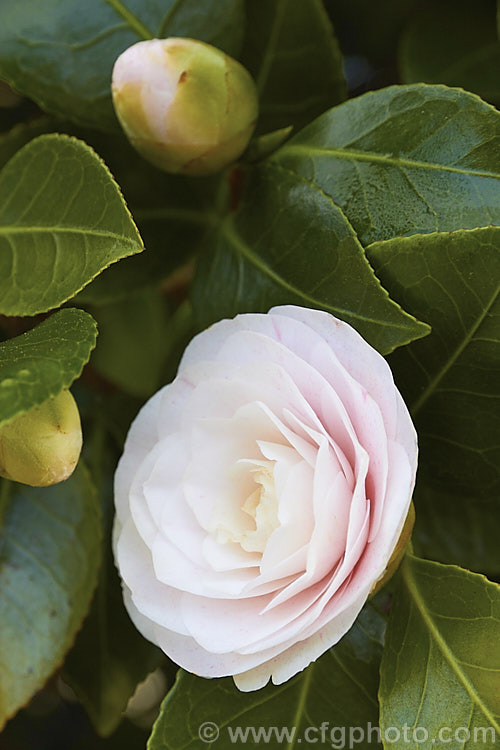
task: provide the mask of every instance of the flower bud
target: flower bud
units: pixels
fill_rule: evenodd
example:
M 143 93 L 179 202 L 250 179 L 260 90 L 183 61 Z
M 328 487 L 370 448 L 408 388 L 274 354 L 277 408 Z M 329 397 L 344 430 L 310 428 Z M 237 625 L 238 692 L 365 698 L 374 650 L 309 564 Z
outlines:
M 196 40 L 173 37 L 139 42 L 124 51 L 115 62 L 112 81 L 113 102 L 119 120 L 130 142 L 143 157 L 166 172 L 205 175 L 219 171 L 239 158 L 249 142 L 256 123 L 258 111 L 258 98 L 255 83 L 250 75 L 242 65 L 215 47 Z
M 82 436 L 79 412 L 73 397 L 68 390 L 64 390 L 55 397 L 48 400 L 0 427 L 0 476 L 18 482 L 34 486 L 47 486 L 63 481 L 71 475 L 78 461 L 82 445 Z

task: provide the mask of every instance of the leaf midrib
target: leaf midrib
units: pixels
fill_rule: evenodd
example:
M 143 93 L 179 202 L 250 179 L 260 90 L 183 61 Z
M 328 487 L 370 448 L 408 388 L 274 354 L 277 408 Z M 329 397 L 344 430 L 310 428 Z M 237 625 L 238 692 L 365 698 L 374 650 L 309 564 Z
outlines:
M 500 292 L 500 283 L 491 298 L 486 304 L 482 312 L 466 334 L 463 339 L 445 363 L 430 381 L 427 386 L 419 397 L 410 407 L 411 415 L 415 416 L 435 390 L 438 385 L 472 340 L 475 334 L 479 329 L 488 314 L 495 303 Z
M 421 595 L 416 582 L 411 573 L 410 561 L 411 557 L 407 556 L 401 567 L 403 579 L 410 595 L 430 635 L 443 655 L 445 659 L 458 679 L 465 689 L 471 700 L 482 712 L 485 717 L 495 729 L 500 733 L 500 725 L 496 722 L 494 717 L 483 703 L 480 697 L 466 675 L 460 667 L 453 653 L 442 636 L 437 626 L 429 613 L 424 600 Z
M 154 34 L 119 0 L 105 0 L 122 19 L 124 19 L 128 26 L 140 37 L 144 40 L 149 40 L 154 38 Z
M 299 693 L 296 710 L 292 722 L 291 726 L 296 728 L 292 740 L 288 743 L 287 750 L 291 750 L 295 747 L 298 736 L 298 730 L 307 701 L 313 673 L 316 665 L 313 661 L 309 666 L 303 678 L 303 681 Z
M 403 167 L 460 174 L 466 176 L 500 179 L 500 173 L 461 168 L 430 162 L 425 162 L 367 151 L 360 151 L 353 149 L 318 146 L 311 146 L 296 144 L 284 145 L 271 159 L 278 162 L 284 157 L 291 155 L 301 155 L 312 156 L 316 155 L 342 159 L 349 161 L 359 161 L 377 163 L 399 167 Z
M 89 235 L 107 238 L 134 245 L 140 244 L 133 238 L 122 235 L 116 233 L 103 230 L 98 230 L 79 227 L 63 226 L 54 225 L 42 226 L 35 225 L 27 226 L 4 225 L 0 227 L 0 235 L 25 234 L 34 234 L 32 233 L 47 234 L 76 234 Z

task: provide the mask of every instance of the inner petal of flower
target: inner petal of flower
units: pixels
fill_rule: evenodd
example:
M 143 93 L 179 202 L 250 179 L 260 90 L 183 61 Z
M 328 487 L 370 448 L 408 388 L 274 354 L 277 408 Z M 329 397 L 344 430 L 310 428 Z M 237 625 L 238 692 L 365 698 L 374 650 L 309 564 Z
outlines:
M 275 461 L 259 461 L 251 471 L 254 481 L 257 486 L 241 506 L 241 510 L 253 520 L 253 528 L 231 532 L 219 526 L 217 535 L 218 541 L 222 543 L 231 542 L 237 542 L 246 552 L 263 552 L 272 533 L 280 524 L 278 516 L 278 503 L 273 472 Z

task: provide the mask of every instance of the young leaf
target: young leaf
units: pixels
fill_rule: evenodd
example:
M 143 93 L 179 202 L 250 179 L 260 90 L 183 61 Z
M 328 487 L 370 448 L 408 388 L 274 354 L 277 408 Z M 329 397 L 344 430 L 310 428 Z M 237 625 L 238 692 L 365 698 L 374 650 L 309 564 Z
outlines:
M 63 388 L 68 388 L 80 374 L 95 345 L 97 333 L 95 321 L 89 314 L 81 310 L 71 308 L 59 311 L 29 331 L 15 338 L 0 343 L 0 424 L 7 422 L 59 393 Z
M 272 305 L 297 304 L 325 310 L 350 323 L 374 346 L 384 353 L 428 333 L 428 327 L 405 313 L 391 300 L 374 275 L 354 232 L 340 209 L 320 189 L 297 175 L 278 167 L 272 163 L 255 169 L 245 200 L 236 216 L 230 215 L 212 238 L 211 247 L 201 254 L 194 286 L 193 303 L 201 325 L 206 326 L 223 317 L 232 317 L 238 312 L 267 312 Z
M 409 83 L 421 81 L 458 86 L 475 93 L 494 104 L 500 103 L 500 84 L 497 73 L 500 66 L 500 47 L 495 22 L 495 9 L 488 0 L 480 0 L 472 5 L 468 0 L 449 0 L 419 10 L 401 40 L 399 61 L 403 81 Z
M 142 250 L 142 242 L 117 186 L 106 167 L 95 153 L 85 143 L 60 135 L 44 135 L 32 141 L 18 152 L 0 173 L 0 195 L 4 196 L 0 208 L 0 312 L 7 315 L 33 315 L 57 307 L 73 296 L 105 268 L 119 259 Z
M 399 238 L 367 247 L 367 254 L 383 284 L 405 309 L 431 323 L 432 333 L 426 339 L 394 354 L 390 362 L 398 384 L 413 416 L 419 436 L 421 459 L 433 481 L 446 491 L 457 490 L 475 496 L 497 494 L 500 484 L 500 401 L 498 390 L 500 367 L 499 287 L 500 271 L 500 228 L 489 228 Z
M 500 587 L 481 576 L 454 566 L 446 566 L 407 556 L 401 567 L 400 583 L 392 606 L 381 667 L 380 701 L 382 735 L 390 727 L 408 727 L 409 742 L 404 740 L 404 733 L 400 730 L 400 739 L 389 743 L 393 749 L 445 746 L 451 750 L 470 750 L 476 746 L 493 748 L 500 735 L 500 693 L 498 689 L 500 673 Z M 422 728 L 428 732 L 428 742 L 421 745 L 423 735 Z M 462 731 L 458 735 L 454 734 L 459 727 Z
M 94 489 L 84 468 L 80 466 L 69 479 L 62 483 L 45 488 L 35 488 L 2 481 L 0 488 L 0 726 L 31 698 L 60 664 L 87 612 L 96 582 L 100 559 L 100 510 Z
M 457 89 L 416 84 L 407 86 L 394 86 L 360 96 L 326 112 L 289 141 L 272 156 L 272 160 L 298 174 L 329 195 L 344 212 L 364 244 L 397 236 L 438 230 L 445 231 L 500 223 L 500 152 L 494 145 L 500 133 L 500 113 L 473 95 Z
M 346 99 L 346 89 L 342 66 L 342 55 L 321 0 L 268 0 L 261 2 L 246 0 L 247 28 L 242 60 L 255 78 L 259 92 L 260 110 L 257 133 L 264 133 L 291 125 L 301 127 L 330 107 Z
M 111 72 L 115 60 L 126 48 L 139 41 L 156 37 L 185 36 L 211 43 L 234 56 L 241 42 L 243 27 L 243 0 L 208 0 L 201 5 L 198 0 L 110 0 L 88 0 L 83 4 L 78 0 L 48 0 L 35 4 L 30 0 L 17 0 L 12 4 L 0 3 L 0 77 L 12 84 L 18 91 L 33 99 L 47 112 L 74 120 L 82 124 L 104 130 L 118 130 L 111 100 Z
M 181 671 L 175 686 L 163 703 L 161 712 L 148 743 L 148 750 L 176 750 L 181 747 L 201 750 L 211 738 L 218 749 L 224 750 L 246 742 L 237 731 L 247 732 L 246 741 L 251 745 L 266 741 L 270 747 L 280 746 L 293 747 L 299 742 L 331 743 L 347 736 L 352 727 L 366 727 L 368 722 L 377 727 L 378 717 L 377 691 L 379 665 L 385 622 L 371 605 L 367 605 L 350 631 L 339 643 L 303 672 L 280 686 L 268 686 L 257 692 L 243 693 L 236 689 L 231 678 L 205 680 Z M 261 730 L 261 736 L 254 739 L 251 729 Z M 376 735 L 369 747 L 378 748 Z

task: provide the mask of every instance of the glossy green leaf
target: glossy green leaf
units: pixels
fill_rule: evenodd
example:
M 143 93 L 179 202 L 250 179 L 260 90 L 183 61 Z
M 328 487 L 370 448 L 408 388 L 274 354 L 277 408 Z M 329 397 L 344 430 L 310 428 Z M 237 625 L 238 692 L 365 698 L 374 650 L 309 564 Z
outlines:
M 2 481 L 0 488 L 0 665 L 0 725 L 29 700 L 60 664 L 87 612 L 96 582 L 100 558 L 100 510 L 95 492 L 85 470 L 80 466 L 70 478 L 64 482 L 47 488 L 35 488 Z
M 103 376 L 131 395 L 147 397 L 158 389 L 167 352 L 168 332 L 168 315 L 164 300 L 160 293 L 155 290 L 148 290 L 129 296 L 126 300 L 105 306 L 93 308 L 92 312 L 97 322 L 99 330 L 99 337 L 96 349 L 92 357 L 92 366 Z
M 22 93 L 33 99 L 46 111 L 103 130 L 116 130 L 118 126 L 112 105 L 110 88 L 112 67 L 119 54 L 136 42 L 153 37 L 185 36 L 209 42 L 234 55 L 240 45 L 243 31 L 242 0 L 212 0 L 201 5 L 198 0 L 109 0 L 88 0 L 83 4 L 78 0 L 16 0 L 16 3 L 0 3 L 0 75 Z
M 256 692 L 242 693 L 236 689 L 231 678 L 206 680 L 181 672 L 174 688 L 167 696 L 148 743 L 148 750 L 177 750 L 181 747 L 188 747 L 194 750 L 210 747 L 220 750 L 243 745 L 245 740 L 237 731 L 247 732 L 246 743 L 251 746 L 260 742 L 271 747 L 294 747 L 301 742 L 333 743 L 341 741 L 342 736 L 349 738 L 350 727 L 366 727 L 369 722 L 376 728 L 378 719 L 377 691 L 379 666 L 385 621 L 372 606 L 367 605 L 353 627 L 341 642 L 303 672 L 281 686 L 268 686 Z M 264 731 L 256 741 L 252 729 Z M 377 748 L 377 740 L 374 734 L 370 747 Z
M 498 689 L 500 674 L 500 587 L 481 576 L 454 566 L 446 566 L 409 556 L 402 564 L 400 582 L 391 611 L 381 668 L 380 700 L 382 733 L 387 732 L 387 746 L 396 750 L 438 747 L 446 747 L 450 750 L 471 750 L 475 747 L 494 748 L 500 737 L 500 693 Z M 408 742 L 404 739 L 403 727 L 407 727 Z M 399 727 L 399 741 L 394 731 L 387 730 Z M 427 732 L 427 741 L 423 741 L 423 729 Z
M 396 239 L 367 247 L 367 254 L 382 282 L 396 300 L 412 313 L 427 321 L 432 327 L 432 335 L 394 354 L 390 361 L 398 384 L 413 416 L 419 436 L 421 459 L 432 482 L 447 491 L 457 490 L 476 496 L 497 494 L 500 484 L 500 399 L 498 391 L 500 368 L 500 301 L 499 297 L 500 263 L 500 228 L 484 228 L 475 230 L 440 233 Z
M 127 257 L 105 269 L 80 292 L 77 301 L 82 304 L 105 305 L 125 299 L 135 291 L 159 284 L 194 255 L 209 228 L 217 222 L 217 211 L 214 205 L 223 182 L 219 176 L 196 181 L 182 176 L 166 174 L 145 162 L 130 145 L 124 136 L 106 134 L 78 127 L 69 122 L 43 117 L 32 122 L 20 125 L 0 137 L 0 166 L 7 162 L 21 147 L 40 134 L 54 132 L 75 136 L 89 144 L 103 160 L 114 176 L 138 227 L 147 252 Z
M 89 314 L 81 310 L 73 309 L 65 309 L 57 312 L 28 332 L 4 342 L 0 342 L 0 424 L 6 423 L 19 414 L 23 413 L 56 395 L 64 388 L 68 388 L 80 374 L 95 345 L 97 332 L 95 322 Z
M 247 28 L 242 60 L 255 78 L 259 94 L 260 108 L 258 132 L 262 133 L 292 125 L 301 127 L 328 108 L 344 100 L 346 96 L 346 90 L 342 67 L 342 57 L 339 46 L 321 0 L 246 0 Z
M 309 182 L 288 171 L 281 169 L 271 162 L 253 171 L 244 202 L 236 216 L 231 214 L 212 237 L 211 247 L 201 253 L 192 301 L 201 326 L 206 326 L 223 317 L 231 317 L 240 312 L 267 312 L 273 305 L 296 304 L 325 310 L 350 323 L 374 346 L 384 353 L 428 333 L 428 327 L 404 313 L 389 297 L 376 278 L 352 229 L 342 212 L 322 191 Z
M 412 539 L 415 552 L 428 559 L 450 564 L 456 564 L 476 572 L 485 573 L 496 580 L 500 579 L 500 559 L 499 550 L 500 528 L 500 505 L 498 497 L 488 498 L 479 498 L 450 492 L 443 489 L 437 489 L 425 481 L 425 477 L 420 473 L 414 498 L 416 509 L 416 519 Z
M 95 153 L 85 143 L 60 135 L 44 135 L 29 143 L 10 160 L 0 174 L 0 195 L 4 196 L 0 208 L 0 312 L 7 315 L 33 315 L 58 306 L 73 296 L 111 263 L 142 250 L 142 242 L 117 186 L 106 167 Z
M 113 513 L 113 475 L 116 464 L 115 452 L 104 427 L 100 411 L 87 428 L 86 458 L 93 480 L 97 488 L 102 510 L 104 533 L 102 543 L 103 564 L 100 570 L 97 587 L 89 613 L 64 664 L 63 678 L 73 689 L 82 703 L 99 735 L 106 737 L 114 731 L 123 718 L 123 713 L 139 682 L 157 667 L 163 655 L 157 648 L 143 638 L 133 625 L 124 607 L 121 586 L 113 558 L 111 540 Z
M 493 104 L 500 104 L 500 82 L 498 74 L 500 67 L 500 46 L 495 23 L 495 9 L 489 0 L 479 0 L 473 3 L 468 0 L 449 1 L 431 5 L 417 13 L 402 38 L 399 58 L 402 81 L 409 83 L 417 82 L 442 83 L 451 86 L 458 86 L 475 93 Z
M 124 607 L 121 586 L 111 554 L 111 540 L 106 536 L 104 552 L 106 556 L 100 575 L 96 592 L 89 614 L 64 664 L 63 679 L 73 689 L 86 710 L 99 736 L 106 737 L 113 733 L 122 720 L 125 709 L 138 684 L 157 667 L 163 655 L 159 650 L 141 636 L 132 623 Z
M 445 231 L 500 223 L 500 150 L 497 145 L 500 134 L 500 113 L 473 95 L 460 90 L 422 84 L 394 86 L 359 96 L 325 113 L 291 139 L 271 157 L 273 161 L 294 172 L 325 192 L 344 212 L 364 244 L 419 232 Z
M 151 166 L 138 155 L 123 137 L 105 135 L 82 130 L 76 132 L 93 146 L 109 167 L 118 182 L 140 232 L 147 252 L 123 260 L 107 269 L 81 292 L 78 298 L 79 303 L 101 305 L 126 299 L 132 292 L 160 283 L 195 254 L 206 233 L 217 221 L 217 212 L 213 202 L 217 199 L 220 184 L 224 187 L 219 176 L 200 180 L 176 175 L 169 175 Z

